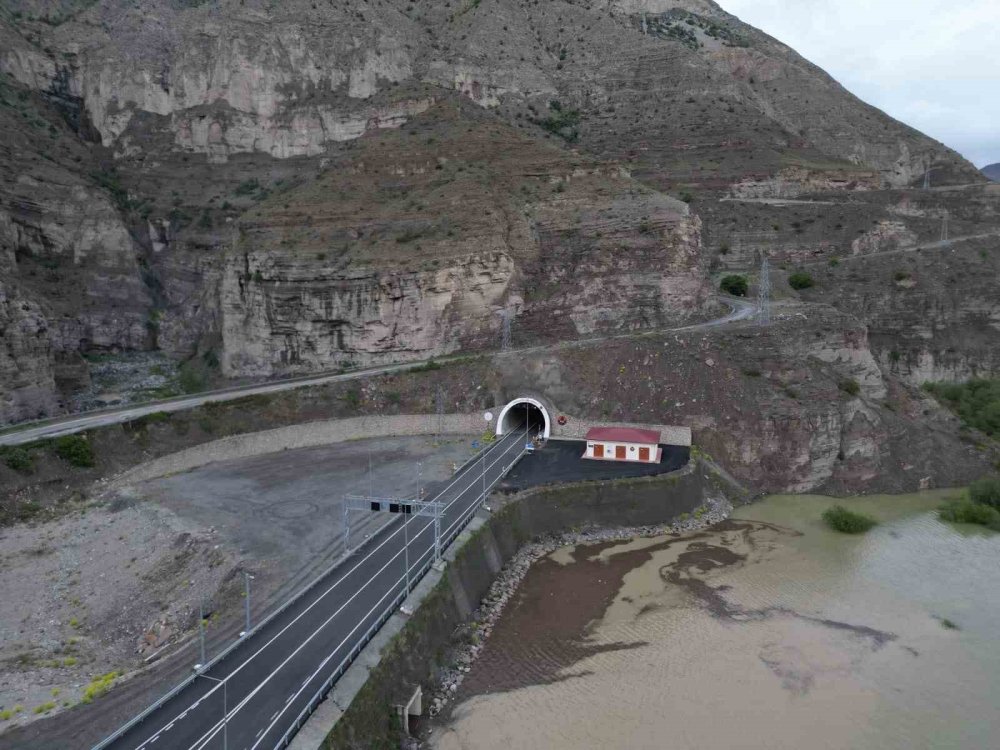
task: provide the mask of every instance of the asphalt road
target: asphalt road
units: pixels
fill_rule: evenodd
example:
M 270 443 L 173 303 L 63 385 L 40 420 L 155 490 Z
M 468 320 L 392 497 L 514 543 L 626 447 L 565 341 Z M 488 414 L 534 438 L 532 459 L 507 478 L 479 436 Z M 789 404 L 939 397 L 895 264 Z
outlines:
M 405 371 L 427 363 L 423 361 L 405 363 L 343 373 L 315 375 L 219 390 L 150 403 L 67 416 L 12 426 L 0 433 L 0 445 L 17 445 L 79 432 L 99 427 L 126 422 L 156 412 L 176 412 L 190 409 L 212 402 L 222 402 L 254 395 L 275 393 L 299 388 Z M 719 294 L 718 300 L 730 306 L 730 312 L 713 320 L 681 327 L 633 332 L 568 341 L 511 350 L 508 355 L 516 356 L 537 352 L 586 346 L 602 341 L 698 330 L 707 330 L 735 322 L 752 318 L 756 308 L 752 303 Z M 441 363 L 468 356 L 467 353 L 437 358 L 433 361 Z
M 228 747 L 238 750 L 273 750 L 313 698 L 333 675 L 341 673 L 360 649 L 366 633 L 378 630 L 387 610 L 405 594 L 407 561 L 412 585 L 433 561 L 433 518 L 396 516 L 354 555 L 310 588 L 308 592 L 151 714 L 106 747 L 116 750 L 147 750 L 151 748 L 175 750 L 220 750 L 228 739 Z M 441 522 L 443 545 L 456 536 L 480 504 L 484 487 L 491 489 L 524 449 L 524 433 L 508 435 L 485 451 L 480 459 L 464 467 L 434 499 L 446 505 Z M 404 538 L 410 541 L 404 550 Z

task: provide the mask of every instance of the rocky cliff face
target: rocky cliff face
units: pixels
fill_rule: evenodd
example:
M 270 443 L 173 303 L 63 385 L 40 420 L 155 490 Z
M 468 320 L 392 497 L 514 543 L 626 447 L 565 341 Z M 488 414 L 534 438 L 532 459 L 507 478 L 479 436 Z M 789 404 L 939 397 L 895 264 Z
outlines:
M 15 0 L 0 15 L 0 70 L 10 127 L 30 148 L 1 175 L 0 234 L 12 270 L 5 282 L 7 299 L 31 299 L 44 321 L 43 348 L 19 346 L 22 369 L 32 405 L 7 408 L 0 421 L 58 410 L 62 395 L 87 379 L 81 353 L 160 348 L 179 359 L 210 353 L 226 374 L 273 375 L 481 348 L 497 341 L 500 309 L 511 311 L 520 341 L 543 341 L 674 324 L 706 311 L 709 263 L 742 267 L 763 251 L 788 262 L 909 245 L 926 237 L 940 217 L 929 204 L 918 215 L 890 213 L 886 188 L 919 184 L 930 166 L 934 185 L 982 181 L 981 175 L 952 151 L 863 104 L 793 51 L 704 0 L 592 0 L 569 5 L 492 0 L 447 3 L 226 0 L 220 2 Z M 788 201 L 820 202 L 824 216 L 799 227 Z M 7 403 L 23 403 L 4 386 Z M 747 205 L 767 206 L 751 217 Z
M 597 162 L 529 139 L 468 104 L 438 103 L 419 122 L 365 141 L 358 151 L 332 165 L 313 181 L 269 200 L 241 223 L 241 236 L 227 254 L 222 290 L 224 370 L 234 374 L 262 374 L 435 356 L 463 349 L 493 348 L 498 344 L 503 311 L 510 317 L 519 343 L 554 340 L 681 322 L 703 310 L 709 295 L 700 253 L 700 223 L 683 203 L 640 186 L 616 165 Z

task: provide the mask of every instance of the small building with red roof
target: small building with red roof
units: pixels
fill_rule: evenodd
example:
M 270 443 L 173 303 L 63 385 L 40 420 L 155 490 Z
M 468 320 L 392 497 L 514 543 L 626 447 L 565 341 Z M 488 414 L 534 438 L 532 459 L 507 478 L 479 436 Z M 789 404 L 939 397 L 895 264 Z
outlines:
M 582 459 L 647 463 L 660 463 L 662 456 L 662 450 L 659 445 L 661 433 L 655 430 L 626 427 L 593 427 L 586 434 L 586 449 Z

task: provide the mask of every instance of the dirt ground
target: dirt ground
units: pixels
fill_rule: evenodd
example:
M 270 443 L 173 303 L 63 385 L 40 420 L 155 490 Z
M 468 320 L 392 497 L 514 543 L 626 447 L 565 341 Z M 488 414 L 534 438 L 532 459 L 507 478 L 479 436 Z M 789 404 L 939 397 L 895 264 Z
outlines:
M 243 599 L 243 570 L 253 572 L 253 617 L 259 617 L 338 558 L 343 550 L 341 499 L 346 492 L 369 492 L 368 458 L 371 454 L 371 490 L 388 495 L 415 493 L 421 479 L 428 491 L 449 478 L 454 467 L 472 454 L 471 439 L 414 437 L 352 442 L 221 463 L 176 476 L 156 480 L 82 504 L 79 509 L 51 521 L 0 528 L 0 680 L 0 732 L 81 702 L 91 681 L 102 674 L 133 672 L 147 660 L 172 651 L 195 631 L 202 604 L 211 630 L 239 625 Z M 358 541 L 384 519 L 358 517 Z M 219 631 L 214 642 L 228 642 Z
M 350 493 L 390 497 L 415 494 L 421 482 L 428 493 L 451 476 L 454 467 L 472 456 L 471 439 L 416 437 L 367 440 L 291 451 L 213 464 L 196 470 L 143 483 L 134 491 L 192 523 L 218 529 L 221 539 L 247 557 L 265 563 L 285 578 L 300 577 L 303 572 L 324 567 L 343 552 L 343 496 Z M 350 523 L 359 529 L 352 542 L 373 531 L 383 519 L 355 512 Z M 369 457 L 372 469 L 369 483 Z

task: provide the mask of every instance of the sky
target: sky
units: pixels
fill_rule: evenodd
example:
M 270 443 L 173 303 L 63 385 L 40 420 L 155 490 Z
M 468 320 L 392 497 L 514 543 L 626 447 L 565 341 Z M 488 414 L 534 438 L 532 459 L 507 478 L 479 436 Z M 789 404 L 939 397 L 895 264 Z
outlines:
M 1000 161 L 1000 0 L 716 0 L 724 9 L 788 45 L 825 70 L 859 98 L 953 148 L 979 167 Z

